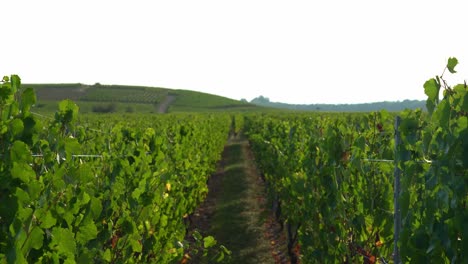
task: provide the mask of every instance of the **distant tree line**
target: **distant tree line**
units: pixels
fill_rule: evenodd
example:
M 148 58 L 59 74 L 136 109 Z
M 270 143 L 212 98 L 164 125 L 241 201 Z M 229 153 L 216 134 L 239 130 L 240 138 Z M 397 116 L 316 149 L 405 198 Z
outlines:
M 413 100 L 396 101 L 392 102 L 388 101 L 380 102 L 369 103 L 351 104 L 290 104 L 278 102 L 271 102 L 269 98 L 263 96 L 259 96 L 251 100 L 250 102 L 257 105 L 276 108 L 310 111 L 340 112 L 366 112 L 384 110 L 395 112 L 400 111 L 407 109 L 416 109 L 418 108 L 425 109 L 425 101 Z

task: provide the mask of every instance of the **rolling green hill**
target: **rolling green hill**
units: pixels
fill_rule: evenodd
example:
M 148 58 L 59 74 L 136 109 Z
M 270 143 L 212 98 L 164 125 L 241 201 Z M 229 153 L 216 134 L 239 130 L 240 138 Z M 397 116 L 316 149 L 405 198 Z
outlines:
M 137 86 L 109 85 L 88 85 L 77 83 L 70 84 L 24 84 L 23 87 L 31 87 L 36 91 L 38 102 L 35 107 L 36 111 L 45 112 L 53 112 L 57 107 L 57 103 L 61 100 L 66 99 L 70 99 L 76 102 L 80 107 L 80 111 L 84 113 L 91 112 L 141 112 L 154 113 L 177 112 L 201 112 L 224 111 L 253 111 L 266 109 L 256 105 L 206 93 L 184 90 Z

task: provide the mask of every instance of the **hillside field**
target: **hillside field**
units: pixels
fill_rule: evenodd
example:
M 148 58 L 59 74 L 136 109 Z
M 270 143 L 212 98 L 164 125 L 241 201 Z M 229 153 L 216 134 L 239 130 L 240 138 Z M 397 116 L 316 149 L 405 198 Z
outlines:
M 101 112 L 99 113 L 123 112 L 156 113 L 161 112 L 207 112 L 230 111 L 255 111 L 269 109 L 249 103 L 214 95 L 195 91 L 139 86 L 109 85 L 101 85 L 99 84 L 89 85 L 78 83 L 73 84 L 23 84 L 23 87 L 30 87 L 34 89 L 37 95 L 38 101 L 34 107 L 34 111 L 43 112 L 54 112 L 57 108 L 59 100 L 70 99 L 77 103 L 81 113 Z

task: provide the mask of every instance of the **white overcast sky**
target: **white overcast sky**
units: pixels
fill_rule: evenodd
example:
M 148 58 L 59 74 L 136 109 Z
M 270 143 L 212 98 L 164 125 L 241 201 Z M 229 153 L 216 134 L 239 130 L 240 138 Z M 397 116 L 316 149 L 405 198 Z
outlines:
M 111 84 L 141 85 L 202 91 L 237 99 L 245 98 L 249 100 L 262 94 L 274 101 L 293 103 L 351 103 L 416 99 L 425 99 L 423 85 L 426 80 L 442 72 L 448 58 L 453 56 L 459 59 L 458 74 L 448 79 L 454 84 L 468 79 L 468 1 L 369 0 L 289 1 L 237 0 L 155 1 L 43 0 L 39 1 L 1 0 L 0 8 L 0 75 L 19 74 L 24 83 L 58 83 L 71 82 Z

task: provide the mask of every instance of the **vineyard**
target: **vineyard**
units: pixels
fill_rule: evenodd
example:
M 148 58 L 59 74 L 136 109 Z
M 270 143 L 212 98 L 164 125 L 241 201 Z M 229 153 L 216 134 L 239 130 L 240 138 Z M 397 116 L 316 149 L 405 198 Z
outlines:
M 291 263 L 467 263 L 468 259 L 468 124 L 468 89 L 466 83 L 450 86 L 444 79 L 445 72 L 455 73 L 456 59 L 450 57 L 443 74 L 427 81 L 423 86 L 427 97 L 427 111 L 409 110 L 398 113 L 385 112 L 345 114 L 291 112 L 175 113 L 163 115 L 79 115 L 79 107 L 72 100 L 62 100 L 54 117 L 39 115 L 30 109 L 37 103 L 35 89 L 22 87 L 20 78 L 15 75 L 3 78 L 0 93 L 0 263 L 185 263 L 189 258 L 187 248 L 194 247 L 215 252 L 213 260 L 222 262 L 230 253 L 224 246 L 217 247 L 215 238 L 196 234 L 191 242 L 186 239 L 191 215 L 207 196 L 209 176 L 214 173 L 229 135 L 243 135 L 247 138 L 265 182 L 274 215 L 287 237 L 287 248 Z M 141 89 L 135 95 L 134 102 L 144 98 L 152 102 L 160 99 L 145 94 L 150 90 Z M 107 96 L 97 92 L 86 95 L 108 100 Z M 205 95 L 194 95 L 202 108 Z M 113 101 L 119 101 L 120 90 L 115 88 Z M 218 104 L 212 103 L 207 108 L 217 108 Z M 185 109 L 180 100 L 178 107 Z
M 188 115 L 145 117 L 132 120 L 121 118 L 103 120 L 99 118 L 78 119 L 78 107 L 71 101 L 62 101 L 53 120 L 42 120 L 29 111 L 36 100 L 32 89 L 21 90 L 19 76 L 3 79 L 0 114 L 2 118 L 0 148 L 1 152 L 0 179 L 2 183 L 0 195 L 0 259 L 9 263 L 54 262 L 70 262 L 91 263 L 95 261 L 116 263 L 139 262 L 167 263 L 181 258 L 183 254 L 183 242 L 186 230 L 184 220 L 206 196 L 207 190 L 206 184 L 207 178 L 213 171 L 227 138 L 231 122 L 229 115 Z
M 406 111 L 397 115 L 383 112 L 369 114 L 313 115 L 252 115 L 245 118 L 245 130 L 251 141 L 258 163 L 265 175 L 274 204 L 277 217 L 287 230 L 289 251 L 300 247 L 302 260 L 307 263 L 388 263 L 392 260 L 415 263 L 466 263 L 468 259 L 468 227 L 467 190 L 468 176 L 468 90 L 465 83 L 450 87 L 441 75 L 424 83 L 427 100 L 428 114 L 421 111 Z M 446 69 L 453 73 L 457 60 L 450 58 Z M 439 89 L 443 89 L 443 98 L 439 99 Z
M 252 104 L 210 94 L 183 90 L 154 87 L 116 85 L 105 85 L 97 83 L 93 85 L 87 85 L 79 83 L 69 84 L 25 84 L 24 87 L 34 88 L 39 103 L 33 106 L 33 111 L 42 113 L 55 112 L 58 102 L 67 99 L 73 100 L 80 107 L 80 113 L 98 112 L 100 111 L 93 111 L 93 108 L 105 108 L 112 104 L 114 109 L 106 112 L 125 112 L 154 113 L 159 105 L 163 104 L 168 97 L 172 97 L 177 100 L 170 105 L 169 112 L 188 112 L 247 111 L 266 110 Z

